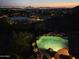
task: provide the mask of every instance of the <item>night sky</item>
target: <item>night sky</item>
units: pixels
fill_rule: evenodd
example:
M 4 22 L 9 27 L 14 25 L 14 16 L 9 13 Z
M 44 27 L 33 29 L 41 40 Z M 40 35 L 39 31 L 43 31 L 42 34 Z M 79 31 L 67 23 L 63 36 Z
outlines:
M 0 0 L 0 6 L 2 6 L 2 7 L 4 6 L 11 7 L 13 6 L 18 7 L 16 6 L 21 7 L 31 6 L 36 7 L 71 7 L 79 5 L 79 0 Z

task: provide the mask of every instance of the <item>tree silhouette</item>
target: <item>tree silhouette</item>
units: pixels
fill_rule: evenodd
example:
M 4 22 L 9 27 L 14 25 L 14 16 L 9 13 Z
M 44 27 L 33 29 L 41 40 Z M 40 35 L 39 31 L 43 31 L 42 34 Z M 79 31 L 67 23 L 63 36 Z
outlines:
M 32 34 L 25 32 L 20 32 L 18 33 L 13 31 L 12 34 L 12 46 L 11 51 L 12 49 L 12 54 L 15 54 L 21 56 L 26 55 L 26 57 L 30 55 L 32 50 L 31 49 L 31 43 L 32 39 L 31 41 L 32 37 Z

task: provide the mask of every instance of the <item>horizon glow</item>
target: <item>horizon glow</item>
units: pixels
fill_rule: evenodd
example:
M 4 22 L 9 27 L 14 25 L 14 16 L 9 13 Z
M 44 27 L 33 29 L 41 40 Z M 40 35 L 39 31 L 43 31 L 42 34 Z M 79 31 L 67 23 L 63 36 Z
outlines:
M 76 1 L 72 0 L 0 0 L 0 7 L 6 6 L 7 7 L 13 7 L 11 6 L 18 7 L 25 7 L 29 6 L 38 7 L 74 7 L 78 5 L 79 5 L 79 0 L 74 0 Z

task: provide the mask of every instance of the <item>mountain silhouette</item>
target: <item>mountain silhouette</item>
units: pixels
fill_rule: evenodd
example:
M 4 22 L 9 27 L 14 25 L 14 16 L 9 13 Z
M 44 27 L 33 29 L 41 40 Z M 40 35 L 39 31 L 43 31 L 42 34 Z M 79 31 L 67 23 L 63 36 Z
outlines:
M 79 6 L 77 6 L 72 9 L 72 10 L 76 12 L 79 12 Z

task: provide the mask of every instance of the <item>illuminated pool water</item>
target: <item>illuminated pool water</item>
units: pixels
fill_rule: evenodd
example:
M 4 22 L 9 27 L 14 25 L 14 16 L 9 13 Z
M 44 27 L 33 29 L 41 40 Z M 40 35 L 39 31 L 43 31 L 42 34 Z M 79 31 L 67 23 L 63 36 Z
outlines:
M 47 49 L 52 48 L 54 50 L 52 51 L 57 51 L 62 48 L 68 48 L 68 40 L 63 38 L 64 37 L 56 36 L 47 36 L 43 35 L 45 36 L 40 36 L 38 40 L 36 41 L 38 48 Z

